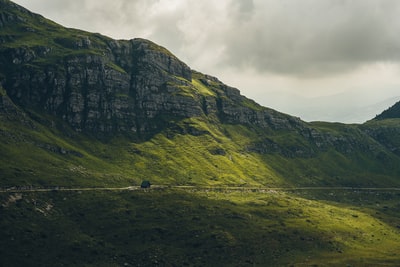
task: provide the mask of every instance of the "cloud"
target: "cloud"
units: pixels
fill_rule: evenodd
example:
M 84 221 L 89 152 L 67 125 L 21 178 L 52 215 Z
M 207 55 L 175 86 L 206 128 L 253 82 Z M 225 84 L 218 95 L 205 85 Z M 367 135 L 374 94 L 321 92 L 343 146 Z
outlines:
M 253 15 L 246 22 L 234 20 L 230 21 L 230 29 L 226 33 L 226 52 L 224 60 L 225 64 L 242 68 L 252 67 L 260 71 L 264 71 L 298 76 L 309 75 L 330 75 L 337 72 L 345 72 L 363 65 L 383 61 L 399 61 L 400 37 L 398 33 L 400 29 L 400 22 L 397 18 L 400 6 L 400 1 L 328 1 L 312 0 L 296 1 L 282 0 L 280 1 L 256 1 Z

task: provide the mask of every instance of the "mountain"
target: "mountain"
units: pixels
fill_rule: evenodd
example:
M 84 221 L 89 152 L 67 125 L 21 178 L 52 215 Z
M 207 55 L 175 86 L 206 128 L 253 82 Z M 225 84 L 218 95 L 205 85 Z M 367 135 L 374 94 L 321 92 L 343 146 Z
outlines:
M 0 100 L 2 144 L 1 148 L 2 164 L 0 171 L 3 185 L 38 184 L 50 185 L 136 183 L 148 178 L 160 184 L 281 185 L 361 185 L 399 184 L 399 163 L 398 146 L 389 147 L 366 126 L 317 122 L 308 124 L 299 119 L 262 106 L 240 94 L 239 90 L 224 84 L 216 78 L 193 70 L 164 48 L 144 39 L 116 40 L 100 35 L 63 27 L 8 1 L 2 0 L 0 16 L 0 70 L 1 96 Z
M 7 0 L 0 1 L 0 266 L 379 266 L 398 266 L 400 243 L 398 189 L 400 182 L 400 118 L 391 116 L 375 118 L 363 124 L 348 124 L 321 122 L 308 123 L 297 118 L 260 105 L 214 77 L 193 70 L 166 49 L 145 39 L 115 40 L 102 35 L 64 27 Z M 148 189 L 138 188 L 144 179 L 155 185 Z
M 400 110 L 400 102 L 397 102 L 392 106 L 384 111 L 373 119 L 364 124 L 361 128 L 381 144 L 387 149 L 396 155 L 400 155 L 400 132 L 399 128 Z
M 376 120 L 380 120 L 394 118 L 400 118 L 400 101 L 399 101 L 392 106 L 375 117 Z
M 12 20 L 12 16 L 4 15 L 8 20 L 2 22 L 7 33 L 7 25 L 22 28 L 22 36 L 5 34 L 2 38 L 3 87 L 7 88 L 7 94 L 18 105 L 27 108 L 40 110 L 63 119 L 76 131 L 90 133 L 103 134 L 119 132 L 130 133 L 139 137 L 151 135 L 163 129 L 171 118 L 186 118 L 217 115 L 224 116 L 226 121 L 249 123 L 252 119 L 262 126 L 280 127 L 279 125 L 292 118 L 263 108 L 240 96 L 239 91 L 223 84 L 215 78 L 196 73 L 165 49 L 146 40 L 138 39 L 127 41 L 112 40 L 103 36 L 59 28 L 45 20 L 35 28 L 31 28 L 38 19 L 31 13 L 21 22 Z M 237 104 L 238 110 L 233 109 Z M 29 38 L 29 43 L 24 42 Z
M 369 120 L 376 115 L 376 110 L 383 110 L 397 101 L 398 101 L 399 97 L 392 97 L 376 103 L 365 103 L 361 100 L 357 99 L 357 95 L 349 95 L 345 93 L 339 93 L 331 95 L 309 98 L 298 95 L 294 96 L 298 107 L 289 107 L 289 114 L 297 114 L 295 111 L 303 113 L 302 119 L 309 121 L 315 121 L 316 119 L 324 121 L 336 122 L 339 117 L 341 122 L 349 124 L 354 123 L 360 123 Z M 323 112 L 324 109 L 332 111 Z M 281 101 L 285 101 L 284 97 Z M 287 95 L 286 98 L 291 96 Z M 340 105 L 336 104 L 340 102 Z

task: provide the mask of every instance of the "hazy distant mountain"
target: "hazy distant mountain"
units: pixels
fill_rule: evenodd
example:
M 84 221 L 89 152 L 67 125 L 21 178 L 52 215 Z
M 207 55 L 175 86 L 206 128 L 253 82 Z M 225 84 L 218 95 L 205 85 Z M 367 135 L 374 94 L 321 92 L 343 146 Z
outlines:
M 364 103 L 364 101 L 357 101 L 356 95 L 352 98 L 345 94 L 338 94 L 334 95 L 309 98 L 300 96 L 296 96 L 296 106 L 288 107 L 285 111 L 290 114 L 302 114 L 301 118 L 306 121 L 321 121 L 337 122 L 338 118 L 340 118 L 340 122 L 347 123 L 362 123 L 369 120 L 377 115 L 377 109 L 379 112 L 396 103 L 400 98 L 400 96 L 386 99 L 377 103 Z M 340 102 L 340 105 L 336 104 Z
M 377 115 L 375 119 L 381 120 L 385 119 L 396 118 L 400 118 L 400 102 L 398 102 L 394 104 L 394 105 L 387 109 L 382 112 L 381 114 Z

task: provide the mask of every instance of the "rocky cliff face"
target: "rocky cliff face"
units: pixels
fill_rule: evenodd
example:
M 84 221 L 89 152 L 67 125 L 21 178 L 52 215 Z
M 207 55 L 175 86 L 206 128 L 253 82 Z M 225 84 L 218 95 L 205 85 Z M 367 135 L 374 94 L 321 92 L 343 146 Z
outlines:
M 54 48 L 50 47 L 43 48 L 48 54 L 40 55 L 35 48 L 25 47 L 9 48 L 2 51 L 3 57 L 3 83 L 11 99 L 22 106 L 38 109 L 42 109 L 51 114 L 61 117 L 77 131 L 104 132 L 122 131 L 143 132 L 151 130 L 156 127 L 150 121 L 164 115 L 174 115 L 186 117 L 200 114 L 201 110 L 195 105 L 194 100 L 188 97 L 172 97 L 174 92 L 179 89 L 175 86 L 181 79 L 191 82 L 191 70 L 183 63 L 171 55 L 153 49 L 154 44 L 144 40 L 132 40 L 130 41 L 111 41 L 103 54 L 85 53 L 56 57 L 54 65 L 46 62 Z M 85 43 L 90 50 L 90 38 L 87 36 Z

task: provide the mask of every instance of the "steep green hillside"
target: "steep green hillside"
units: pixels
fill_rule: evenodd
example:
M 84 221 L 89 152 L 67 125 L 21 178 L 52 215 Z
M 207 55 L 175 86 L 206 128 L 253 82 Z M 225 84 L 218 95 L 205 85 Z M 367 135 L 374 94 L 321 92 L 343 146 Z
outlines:
M 120 186 L 137 185 L 145 178 L 157 184 L 253 186 L 263 185 L 272 187 L 279 186 L 372 186 L 376 185 L 389 186 L 398 185 L 398 160 L 395 149 L 391 152 L 354 126 L 322 124 L 313 126 L 321 131 L 337 132 L 339 138 L 344 138 L 342 131 L 350 132 L 347 136 L 360 135 L 359 139 L 365 139 L 363 145 L 367 148 L 354 146 L 341 148 L 345 151 L 335 150 L 333 146 L 322 150 L 316 148 L 305 139 L 293 134 L 283 133 L 263 134 L 262 129 L 252 129 L 242 125 L 216 124 L 203 117 L 180 120 L 149 140 L 135 141 L 123 135 L 117 135 L 106 140 L 99 140 L 92 136 L 75 132 L 57 118 L 40 116 L 32 113 L 28 115 L 14 106 L 16 114 L 1 113 L 0 133 L 2 140 L 1 146 L 1 186 L 24 186 L 28 185 L 55 186 Z M 389 138 L 395 147 L 397 141 L 393 138 Z M 365 149 L 370 149 L 371 154 L 364 154 Z M 268 151 L 268 147 L 274 147 L 276 151 Z M 299 156 L 294 154 L 299 152 L 308 154 Z M 270 146 L 271 141 L 276 145 Z
M 139 184 L 142 179 L 149 179 L 154 183 L 160 184 L 257 185 L 268 183 L 275 185 L 282 183 L 257 155 L 243 154 L 239 145 L 230 141 L 216 129 L 211 129 L 216 135 L 205 134 L 201 136 L 195 136 L 188 134 L 169 136 L 160 134 L 148 141 L 136 143 L 122 136 L 111 139 L 106 142 L 101 142 L 87 136 L 72 133 L 71 137 L 59 138 L 64 135 L 57 130 L 50 130 L 32 122 L 33 128 L 28 129 L 15 127 L 16 125 L 3 120 L 1 126 L 2 141 L 1 148 L 2 157 L 1 166 L 2 186 L 25 185 L 68 186 L 102 186 Z M 193 124 L 197 127 L 203 123 L 196 121 L 182 121 L 187 125 Z M 209 125 L 204 124 L 203 131 L 210 130 Z

